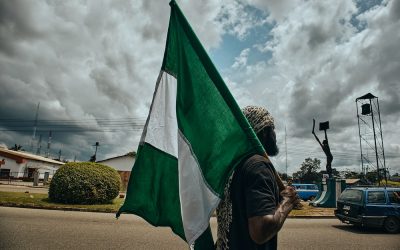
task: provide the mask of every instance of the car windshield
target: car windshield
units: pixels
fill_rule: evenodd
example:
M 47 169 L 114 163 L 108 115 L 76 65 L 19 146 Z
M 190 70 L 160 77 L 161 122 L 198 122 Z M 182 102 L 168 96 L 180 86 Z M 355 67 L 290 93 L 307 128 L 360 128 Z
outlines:
M 339 200 L 353 202 L 361 202 L 362 200 L 362 191 L 360 190 L 350 189 L 346 189 L 341 195 L 339 199 Z

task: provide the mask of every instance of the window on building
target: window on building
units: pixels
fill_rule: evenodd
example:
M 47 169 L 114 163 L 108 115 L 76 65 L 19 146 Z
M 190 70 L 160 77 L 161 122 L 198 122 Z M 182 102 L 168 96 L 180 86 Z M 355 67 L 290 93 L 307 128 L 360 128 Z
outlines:
M 8 178 L 10 175 L 10 169 L 0 169 L 0 178 Z

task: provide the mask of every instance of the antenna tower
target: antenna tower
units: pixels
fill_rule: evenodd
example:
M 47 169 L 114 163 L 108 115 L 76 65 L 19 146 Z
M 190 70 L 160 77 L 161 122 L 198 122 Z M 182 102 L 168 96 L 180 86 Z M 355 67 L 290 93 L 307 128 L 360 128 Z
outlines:
M 356 103 L 358 123 L 360 145 L 362 174 L 366 175 L 369 170 L 376 170 L 379 186 L 383 175 L 387 184 L 387 170 L 385 160 L 384 148 L 382 130 L 380 113 L 378 97 L 377 97 L 369 93 L 356 99 Z

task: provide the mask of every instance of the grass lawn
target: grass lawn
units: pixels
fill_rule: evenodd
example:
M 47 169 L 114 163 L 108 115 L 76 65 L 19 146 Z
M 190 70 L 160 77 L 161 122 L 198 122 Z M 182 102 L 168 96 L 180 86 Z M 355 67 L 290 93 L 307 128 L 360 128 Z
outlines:
M 302 204 L 303 205 L 301 209 L 293 209 L 290 214 L 290 216 L 294 217 L 299 216 L 334 216 L 334 212 L 335 208 L 330 208 L 316 207 L 310 206 L 308 202 L 301 202 Z
M 387 182 L 387 186 L 390 187 L 400 187 L 400 182 L 397 182 L 388 180 Z M 383 179 L 381 182 L 381 186 L 385 186 L 386 184 L 386 183 Z
M 10 192 L 0 192 L 0 205 L 5 206 L 28 207 L 55 209 L 76 210 L 80 210 L 98 212 L 116 212 L 122 204 L 124 199 L 122 198 L 116 198 L 113 202 L 109 204 L 89 205 L 81 205 L 63 204 L 50 202 L 47 194 L 28 193 Z

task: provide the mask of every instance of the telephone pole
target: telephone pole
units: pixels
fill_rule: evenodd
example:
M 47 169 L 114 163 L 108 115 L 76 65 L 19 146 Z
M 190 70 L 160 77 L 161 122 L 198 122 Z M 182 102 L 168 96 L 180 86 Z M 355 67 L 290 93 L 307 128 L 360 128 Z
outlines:
M 286 178 L 288 179 L 288 167 L 287 152 L 287 136 L 286 125 L 285 128 L 285 146 L 286 162 L 286 176 L 287 176 Z

